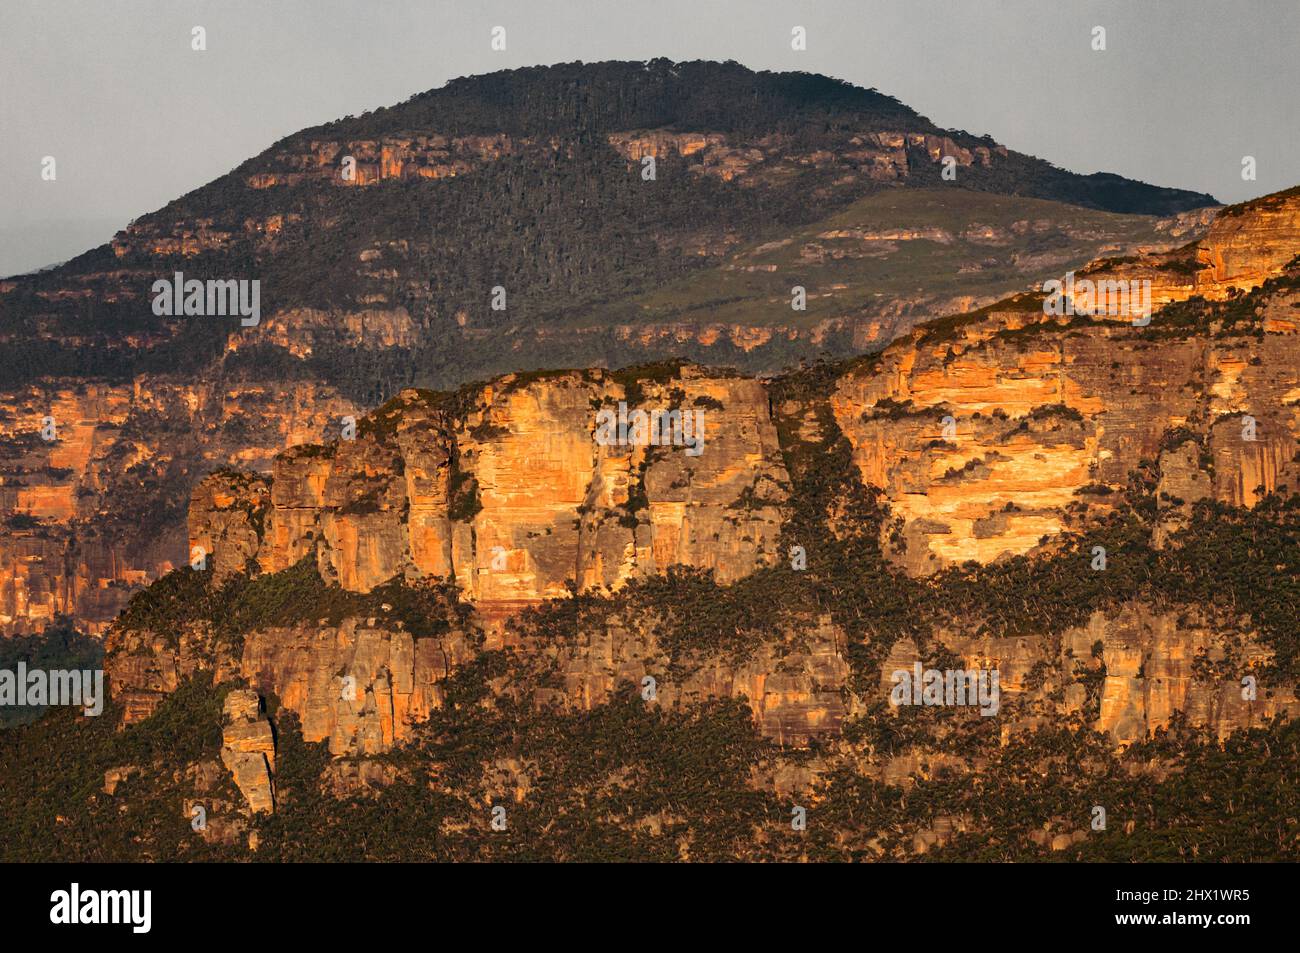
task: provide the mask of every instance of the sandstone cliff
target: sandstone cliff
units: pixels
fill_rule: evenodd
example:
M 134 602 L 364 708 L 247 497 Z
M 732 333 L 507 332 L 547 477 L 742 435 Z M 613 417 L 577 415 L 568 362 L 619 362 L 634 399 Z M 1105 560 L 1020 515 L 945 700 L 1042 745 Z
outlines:
M 1001 696 L 1000 725 L 1004 742 L 1016 732 L 1035 727 L 1054 715 L 1077 715 L 1086 726 L 1109 735 L 1118 744 L 1130 744 L 1168 726 L 1176 712 L 1185 715 L 1188 723 L 1223 738 L 1235 730 L 1256 726 L 1279 713 L 1300 713 L 1300 702 L 1291 686 L 1259 687 L 1273 655 L 1250 629 L 1249 619 L 1229 619 L 1202 611 L 1177 613 L 1139 602 L 1093 613 L 1086 624 L 1057 633 L 1026 636 L 977 636 L 945 630 L 936 633 L 937 644 L 954 653 L 964 668 L 999 671 Z M 923 656 L 913 641 L 905 639 L 895 643 L 881 670 L 881 698 L 886 698 L 894 671 L 911 669 Z M 1242 681 L 1249 675 L 1254 685 Z
M 277 451 L 339 431 L 341 417 L 360 411 L 329 386 L 300 383 L 195 382 L 143 376 L 126 385 L 47 383 L 0 395 L 0 508 L 6 522 L 0 536 L 0 631 L 37 631 L 57 615 L 69 615 L 88 632 L 102 633 L 137 588 L 190 561 L 184 526 L 190 485 L 215 466 L 265 467 Z
M 1160 461 L 1168 499 L 1213 498 L 1249 507 L 1263 494 L 1300 485 L 1295 443 L 1300 432 L 1300 342 L 1294 319 L 1300 295 L 1290 280 L 1234 309 L 1230 302 L 1271 278 L 1282 278 L 1299 245 L 1300 195 L 1285 193 L 1218 218 L 1207 237 L 1181 253 L 1208 262 L 1196 281 L 1162 291 L 1166 304 L 1192 297 L 1230 301 L 1195 328 L 1175 307 L 1157 311 L 1148 326 L 1124 326 L 1130 317 L 1050 318 L 1035 295 L 1005 302 L 967 320 L 926 326 L 844 376 L 831 399 L 837 423 L 851 443 L 863 482 L 885 489 L 893 514 L 891 553 L 911 572 L 927 573 L 944 566 L 1028 552 L 1065 529 L 1082 502 L 1104 509 L 1109 494 L 1119 491 L 1141 460 Z M 1183 432 L 1204 450 L 1195 457 L 1161 455 L 1168 432 Z M 1150 273 L 1144 264 L 1109 264 L 1109 274 L 1141 280 Z M 1249 235 L 1250 254 L 1243 250 L 1241 235 Z
M 260 702 L 257 693 L 247 690 L 235 690 L 228 694 L 224 703 L 224 718 L 222 760 L 253 813 L 268 813 L 274 810 L 274 797 L 271 775 L 275 766 L 275 750 L 273 733 L 270 724 L 260 713 Z
M 459 394 L 457 408 L 431 394 L 408 391 L 361 423 L 354 440 L 298 448 L 277 456 L 269 483 L 219 475 L 196 489 L 191 510 L 191 545 L 211 553 L 219 572 L 238 572 L 252 558 L 263 572 L 280 571 L 313 552 L 324 578 L 362 593 L 402 573 L 450 578 L 488 616 L 566 594 L 570 586 L 608 591 L 631 577 L 654 575 L 675 564 L 710 569 L 725 583 L 772 561 L 788 486 L 765 390 L 758 381 L 710 374 L 688 366 L 657 381 L 592 370 L 534 378 L 514 376 Z M 684 414 L 702 422 L 697 454 L 678 437 L 677 445 L 602 445 L 594 438 L 599 410 L 617 411 L 619 404 Z

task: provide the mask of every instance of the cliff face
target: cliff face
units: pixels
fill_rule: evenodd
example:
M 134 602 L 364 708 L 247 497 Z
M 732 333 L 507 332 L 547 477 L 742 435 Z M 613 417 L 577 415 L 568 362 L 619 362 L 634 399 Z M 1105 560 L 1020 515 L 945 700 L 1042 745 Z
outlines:
M 176 642 L 142 630 L 115 630 L 110 640 L 109 676 L 115 696 L 124 700 L 127 725 L 146 719 L 183 679 L 201 671 L 211 671 L 220 679 L 239 678 L 298 714 L 306 742 L 325 742 L 335 758 L 362 759 L 384 753 L 410 736 L 413 726 L 446 703 L 441 683 L 480 652 L 482 638 L 472 630 L 457 629 L 438 637 L 415 636 L 402 626 L 352 616 L 338 625 L 271 626 L 248 633 L 238 657 L 202 632 L 189 632 Z M 677 669 L 653 630 L 635 619 L 615 620 L 608 625 L 576 627 L 571 640 L 552 643 L 529 641 L 514 647 L 535 665 L 555 665 L 561 679 L 552 687 L 517 685 L 502 688 L 539 704 L 552 704 L 580 712 L 608 702 L 619 685 L 630 682 L 647 700 L 670 709 L 709 699 L 746 698 L 760 732 L 783 745 L 806 745 L 811 739 L 836 735 L 849 710 L 843 692 L 848 676 L 843 634 L 826 618 L 808 621 L 808 629 L 776 633 L 745 658 L 706 654 Z M 652 692 L 645 688 L 647 677 L 655 684 Z M 227 737 L 226 746 L 244 752 Z M 267 754 L 273 770 L 274 749 Z
M 1169 726 L 1176 713 L 1182 713 L 1190 726 L 1208 729 L 1222 740 L 1234 731 L 1255 726 L 1276 715 L 1300 711 L 1293 687 L 1278 685 L 1264 689 L 1273 652 L 1261 644 L 1248 619 L 1233 619 L 1201 611 L 1176 613 L 1139 601 L 1091 614 L 1087 624 L 1056 633 L 1013 637 L 979 636 L 945 630 L 936 632 L 936 642 L 955 655 L 966 669 L 997 670 L 1001 694 L 999 718 L 1004 743 L 1016 733 L 1042 724 L 1049 716 L 1078 716 L 1086 726 L 1109 735 L 1116 744 L 1131 744 Z M 895 642 L 881 670 L 880 699 L 887 699 L 894 671 L 909 671 L 923 658 L 912 639 Z M 1244 680 L 1248 673 L 1254 681 L 1253 691 Z
M 601 371 L 556 375 L 534 380 L 512 376 L 463 394 L 458 409 L 411 390 L 363 422 L 354 440 L 292 450 L 276 458 L 269 483 L 221 475 L 196 489 L 191 509 L 192 545 L 212 554 L 218 572 L 239 571 L 250 557 L 265 572 L 281 571 L 313 551 L 323 577 L 362 593 L 399 574 L 450 577 L 488 616 L 566 594 L 571 581 L 581 590 L 607 591 L 634 577 L 654 575 L 675 564 L 711 569 L 722 582 L 740 578 L 772 560 L 788 487 L 764 387 L 752 379 L 717 377 L 687 366 L 678 377 L 625 383 Z M 596 437 L 599 413 L 628 406 L 631 386 L 635 407 L 675 412 L 701 429 L 694 449 L 679 431 L 676 445 L 602 445 Z
M 184 525 L 190 483 L 214 466 L 265 467 L 277 451 L 336 430 L 341 416 L 359 411 L 329 386 L 301 383 L 198 383 L 142 377 L 125 386 L 46 384 L 0 395 L 0 507 L 6 522 L 0 537 L 0 628 L 10 631 L 39 630 L 57 614 L 70 615 L 87 631 L 102 633 L 135 589 L 190 561 Z
M 805 746 L 814 739 L 833 739 L 853 707 L 846 690 L 850 671 L 845 656 L 845 638 L 827 616 L 803 620 L 786 632 L 772 634 L 743 659 L 718 655 L 699 657 L 683 677 L 670 674 L 675 670 L 668 653 L 659 643 L 653 627 L 632 619 L 618 619 L 599 627 L 580 627 L 573 642 L 557 646 L 532 645 L 528 649 L 556 657 L 562 677 L 562 688 L 538 692 L 538 701 L 556 701 L 581 711 L 607 702 L 618 685 L 629 681 L 646 700 L 670 708 L 707 699 L 746 698 L 757 729 L 780 745 Z
M 530 138 L 518 143 L 507 135 L 473 136 L 447 136 L 434 133 L 425 135 L 396 135 L 379 140 L 363 139 L 347 141 L 309 140 L 302 151 L 276 151 L 266 158 L 262 170 L 249 174 L 246 179 L 248 187 L 258 189 L 299 184 L 310 179 L 343 187 L 364 187 L 384 181 L 419 178 L 438 179 L 470 173 L 483 163 L 497 160 L 522 148 L 531 148 L 536 144 Z M 344 160 L 348 158 L 353 160 L 345 175 Z
M 530 657 L 549 659 L 562 674 L 559 689 L 538 689 L 536 699 L 582 710 L 605 702 L 619 683 L 657 677 L 664 683 L 656 701 L 670 707 L 707 698 L 747 697 L 762 732 L 784 743 L 803 743 L 836 729 L 845 714 L 843 637 L 823 618 L 807 639 L 788 634 L 743 657 L 702 655 L 690 663 L 688 676 L 667 677 L 674 663 L 642 618 L 576 628 L 572 644 L 519 643 L 500 623 L 524 606 L 582 591 L 602 594 L 681 565 L 709 571 L 726 584 L 774 561 L 788 485 L 764 386 L 750 379 L 714 374 L 689 366 L 636 373 L 574 372 L 532 378 L 513 376 L 450 397 L 409 391 L 360 422 L 354 439 L 295 448 L 276 456 L 270 477 L 226 471 L 205 479 L 193 493 L 191 545 L 218 580 L 250 569 L 267 575 L 312 558 L 323 578 L 353 592 L 367 592 L 395 577 L 453 579 L 487 626 L 488 647 L 510 643 Z M 131 723 L 148 716 L 183 678 L 201 668 L 246 680 L 300 714 L 306 741 L 326 741 L 336 757 L 359 758 L 387 751 L 444 700 L 438 683 L 477 654 L 475 636 L 462 630 L 434 640 L 370 619 L 348 618 L 338 625 L 273 627 L 245 633 L 240 650 L 223 647 L 204 626 L 184 630 L 179 638 L 122 625 L 110 632 L 110 679 Z M 636 442 L 636 410 L 676 412 L 686 424 L 658 445 Z M 602 412 L 616 423 L 621 412 L 632 420 L 629 444 L 599 437 Z
M 561 66 L 461 80 L 393 107 L 295 133 L 221 177 L 132 222 L 109 243 L 50 270 L 0 281 L 0 335 L 8 358 L 0 371 L 0 633 L 39 630 L 57 613 L 98 634 L 136 589 L 185 562 L 183 512 L 196 479 L 218 466 L 263 469 L 277 450 L 337 435 L 340 420 L 411 387 L 446 389 L 533 367 L 624 366 L 678 357 L 766 374 L 824 355 L 845 356 L 878 347 L 926 319 L 986 305 L 1055 271 L 1104 255 L 1140 255 L 1184 243 L 1206 226 L 1212 197 L 1101 176 L 1078 176 L 964 132 L 942 129 L 887 96 L 821 77 L 754 73 L 733 64 L 652 62 Z M 258 282 L 260 319 L 248 327 L 231 315 L 155 315 L 154 284 L 179 273 L 187 280 Z M 1219 269 L 1247 268 L 1257 235 L 1225 236 Z M 651 559 L 665 555 L 664 500 L 656 503 Z M 575 572 L 604 581 L 622 571 L 607 556 Z M 45 416 L 54 416 L 60 437 L 47 448 L 35 437 Z M 412 559 L 428 560 L 427 540 L 412 540 Z M 552 591 L 557 573 L 546 569 L 536 591 Z M 802 309 L 790 306 L 794 285 L 808 293 Z M 657 162 L 655 178 L 642 178 L 647 156 Z M 353 534 L 360 521 L 344 519 L 336 531 Z M 958 178 L 940 177 L 950 157 Z
M 239 672 L 262 691 L 274 691 L 285 706 L 299 713 L 306 741 L 327 741 L 331 755 L 355 757 L 382 753 L 409 735 L 412 723 L 423 720 L 444 702 L 439 684 L 452 670 L 474 656 L 474 647 L 464 632 L 454 632 L 442 638 L 414 638 L 410 632 L 374 626 L 374 620 L 348 619 L 338 626 L 266 629 L 254 632 L 246 639 Z
M 1211 297 L 1202 290 L 1206 285 L 1233 286 L 1242 289 L 1258 286 L 1294 257 L 1296 248 L 1300 243 L 1300 190 L 1295 188 L 1231 207 L 1225 215 L 1216 217 L 1206 237 L 1196 245 L 1197 259 L 1208 273 L 1197 288 L 1203 297 Z
M 1213 218 L 1204 236 L 1179 248 L 1099 261 L 1082 270 L 1079 276 L 1097 283 L 1113 280 L 1145 280 L 1151 282 L 1151 305 L 1156 308 L 1195 296 L 1209 300 L 1220 300 L 1259 286 L 1279 273 L 1294 257 L 1300 238 L 1300 193 L 1293 189 L 1230 207 Z M 1095 303 L 1097 295 L 1085 293 L 1077 296 L 1076 304 L 1080 309 Z
M 633 162 L 640 162 L 645 156 L 698 156 L 698 162 L 692 168 L 701 174 L 712 175 L 726 181 L 738 180 L 748 185 L 773 184 L 807 169 L 827 170 L 878 181 L 897 181 L 910 175 L 918 157 L 933 164 L 950 155 L 958 167 L 989 167 L 1009 154 L 1001 145 L 976 145 L 967 150 L 948 137 L 897 130 L 851 134 L 835 147 L 801 152 L 794 137 L 777 134 L 750 139 L 719 133 L 678 133 L 649 130 L 613 132 L 606 137 L 612 147 Z
M 1179 499 L 1207 484 L 1217 500 L 1250 507 L 1262 494 L 1300 482 L 1295 446 L 1300 430 L 1300 343 L 1294 319 L 1300 295 L 1288 284 L 1253 304 L 1259 330 L 1235 330 L 1228 318 L 1198 334 L 1179 331 L 1175 312 L 1159 310 L 1145 329 L 1123 327 L 1117 319 L 1075 320 L 1059 333 L 1034 296 L 996 307 L 980 319 L 950 328 L 925 327 L 842 379 L 831 400 L 836 420 L 850 442 L 863 481 L 885 489 L 895 522 L 889 529 L 892 553 L 910 572 L 927 573 L 948 565 L 1028 552 L 1066 527 L 1082 501 L 1105 508 L 1107 494 L 1119 491 L 1141 460 L 1162 461 L 1162 478 L 1177 483 Z M 1194 292 L 1208 299 L 1229 299 L 1281 274 L 1299 246 L 1300 198 L 1285 195 L 1215 226 L 1205 240 L 1185 250 L 1209 261 L 1205 280 L 1166 294 L 1185 299 Z M 1204 458 L 1161 456 L 1166 431 L 1184 430 L 1204 447 Z M 1132 272 L 1110 265 L 1110 274 L 1140 280 L 1149 272 L 1139 263 Z M 1244 251 L 1242 235 L 1251 235 L 1253 252 Z

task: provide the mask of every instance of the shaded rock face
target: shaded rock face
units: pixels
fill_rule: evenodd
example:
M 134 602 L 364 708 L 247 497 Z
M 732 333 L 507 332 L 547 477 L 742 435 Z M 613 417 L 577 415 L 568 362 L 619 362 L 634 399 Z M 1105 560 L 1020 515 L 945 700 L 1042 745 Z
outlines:
M 386 751 L 409 734 L 411 723 L 426 719 L 431 711 L 442 706 L 444 699 L 439 683 L 456 667 L 471 659 L 477 649 L 464 633 L 454 632 L 442 638 L 417 638 L 402 630 L 393 631 L 364 624 L 365 620 L 347 619 L 340 626 L 277 628 L 253 632 L 246 638 L 239 674 L 264 691 L 275 692 L 283 705 L 299 714 L 306 742 L 328 741 L 330 753 L 338 757 L 372 755 Z
M 451 578 L 488 617 L 580 589 L 608 591 L 632 577 L 657 574 L 676 564 L 713 570 L 721 583 L 737 579 L 772 561 L 788 487 L 765 390 L 757 380 L 716 376 L 688 367 L 672 380 L 626 385 L 605 372 L 573 373 L 531 381 L 509 376 L 472 394 L 459 411 L 411 391 L 366 420 L 354 440 L 292 450 L 276 458 L 269 483 L 215 475 L 196 490 L 191 502 L 191 546 L 212 554 L 219 571 L 232 571 L 252 557 L 264 572 L 278 572 L 314 551 L 323 577 L 360 593 L 403 573 Z M 691 414 L 704 426 L 699 445 L 618 445 L 597 439 L 598 415 L 603 408 L 616 415 L 619 404 Z
M 110 633 L 105 665 L 113 696 L 124 703 L 124 723 L 131 724 L 147 718 L 184 680 L 201 671 L 211 671 L 216 681 L 243 680 L 265 694 L 274 693 L 283 705 L 299 714 L 304 737 L 308 742 L 328 741 L 331 753 L 341 757 L 381 753 L 406 736 L 411 723 L 425 718 L 444 701 L 439 682 L 477 653 L 478 639 L 457 629 L 441 637 L 416 638 L 408 631 L 375 626 L 374 620 L 350 618 L 337 625 L 274 627 L 246 633 L 240 651 L 217 639 L 206 626 L 190 626 L 175 636 L 116 626 Z
M 1153 543 L 1158 549 L 1167 544 L 1171 536 L 1188 524 L 1193 506 L 1196 502 L 1214 496 L 1213 479 L 1204 469 L 1200 445 L 1193 440 L 1188 440 L 1173 449 L 1163 451 L 1159 458 L 1159 479 L 1156 490 L 1161 519 L 1153 532 Z
M 998 711 L 1004 741 L 1017 731 L 1038 724 L 1045 713 L 1080 714 L 1092 729 L 1109 734 L 1116 744 L 1127 745 L 1169 725 L 1176 712 L 1183 712 L 1190 726 L 1208 728 L 1223 739 L 1234 730 L 1256 726 L 1277 714 L 1300 712 L 1300 704 L 1292 688 L 1271 683 L 1265 674 L 1273 653 L 1260 643 L 1245 619 L 1212 618 L 1198 611 L 1175 613 L 1137 601 L 1112 610 L 1094 612 L 1086 624 L 1053 636 L 975 637 L 949 632 L 937 633 L 937 642 L 958 657 L 963 668 L 998 670 L 1002 708 Z M 896 642 L 882 667 L 879 698 L 888 700 L 895 670 L 909 671 L 923 657 L 911 639 Z M 1253 678 L 1253 691 L 1242 680 Z
M 193 491 L 191 509 L 197 503 L 209 516 L 209 532 L 202 542 L 189 548 L 191 565 L 212 569 L 218 581 L 242 571 L 247 561 L 253 558 L 259 547 L 259 532 L 264 524 L 269 496 L 269 481 L 260 475 L 227 471 L 220 471 L 201 482 Z
M 253 851 L 257 846 L 256 834 L 248 830 L 252 809 L 236 783 L 231 791 L 232 776 L 228 767 L 224 765 L 225 753 L 223 749 L 221 759 L 203 759 L 185 767 L 183 776 L 194 796 L 184 798 L 181 805 L 183 818 L 205 842 L 229 845 L 242 845 Z M 252 776 L 245 775 L 253 791 Z M 266 806 L 260 798 L 265 796 L 264 791 L 259 797 L 259 804 Z
M 106 640 L 105 672 L 112 696 L 124 705 L 124 723 L 130 724 L 143 720 L 154 713 L 167 695 L 175 691 L 183 681 L 200 672 L 212 671 L 215 681 L 225 681 L 238 675 L 238 660 L 207 624 L 184 626 L 180 631 L 160 633 L 144 629 L 112 628 Z
M 130 385 L 42 385 L 0 395 L 0 516 L 6 522 L 0 532 L 0 632 L 38 631 L 56 615 L 69 615 L 89 633 L 102 633 L 136 589 L 190 560 L 185 523 L 189 491 L 202 475 L 218 466 L 267 467 L 276 451 L 338 431 L 339 418 L 359 411 L 329 386 L 300 383 L 224 385 L 141 377 Z
M 258 693 L 275 695 L 284 707 L 298 713 L 305 741 L 327 743 L 331 755 L 355 765 L 339 773 L 341 789 L 354 790 L 379 780 L 364 764 L 367 757 L 383 753 L 410 736 L 411 727 L 445 704 L 442 681 L 478 654 L 482 639 L 458 629 L 439 637 L 416 637 L 403 629 L 375 625 L 373 620 L 347 618 L 339 625 L 276 627 L 247 633 L 240 659 L 195 635 L 173 645 L 146 632 L 114 630 L 115 640 L 107 664 L 114 697 L 126 699 L 125 723 L 143 720 L 191 673 L 213 669 L 218 679 L 240 679 L 256 689 L 234 691 L 227 698 L 224 759 L 251 803 L 262 784 L 254 755 L 262 753 L 273 772 L 275 753 L 269 725 L 258 713 Z M 826 616 L 798 632 L 787 632 L 756 646 L 747 657 L 736 659 L 702 653 L 675 667 L 650 628 L 633 621 L 577 632 L 572 643 L 515 645 L 516 650 L 541 665 L 557 664 L 562 687 L 536 689 L 535 701 L 584 711 L 607 702 L 618 685 L 630 681 L 639 693 L 647 676 L 655 680 L 646 700 L 669 708 L 709 699 L 746 697 L 762 734 L 781 744 L 803 746 L 815 738 L 836 735 L 849 710 L 844 691 L 849 675 L 842 634 Z
M 1207 454 L 1185 452 L 1165 460 L 1165 493 L 1188 504 L 1206 496 L 1247 508 L 1277 488 L 1300 485 L 1295 446 L 1300 427 L 1300 342 L 1294 317 L 1300 296 L 1281 287 L 1262 299 L 1264 335 L 1158 337 L 1163 315 L 1154 315 L 1151 334 L 1106 318 L 1072 323 L 1068 332 L 1055 333 L 1035 298 L 1010 302 L 947 333 L 923 329 L 842 378 L 830 400 L 835 418 L 851 445 L 863 482 L 884 488 L 895 522 L 885 530 L 893 542 L 889 553 L 912 574 L 927 574 L 945 566 L 1026 553 L 1066 527 L 1069 508 L 1081 502 L 1104 505 L 1107 492 L 1118 491 L 1141 461 L 1159 459 L 1166 431 L 1187 428 Z M 1220 261 L 1216 297 L 1227 298 L 1278 274 L 1296 253 L 1300 195 L 1267 206 L 1270 213 L 1238 215 L 1184 252 Z M 1243 231 L 1261 246 L 1254 258 L 1237 249 Z M 1210 294 L 1209 286 L 1188 286 L 1179 295 Z
M 630 682 L 643 699 L 668 707 L 714 698 L 746 697 L 760 733 L 782 745 L 806 746 L 812 739 L 837 736 L 849 709 L 845 694 L 850 668 L 843 653 L 846 637 L 824 616 L 801 633 L 790 632 L 756 646 L 750 658 L 700 658 L 678 675 L 652 632 L 635 624 L 614 624 L 580 634 L 574 644 L 551 650 L 558 660 L 563 679 L 563 690 L 543 690 L 538 693 L 543 701 L 557 700 L 582 710 L 605 703 L 619 684 Z
M 773 134 L 754 139 L 713 132 L 674 133 L 661 130 L 610 132 L 606 141 L 629 160 L 638 162 L 645 156 L 661 157 L 670 154 L 699 157 L 699 163 L 690 167 L 697 174 L 713 175 L 725 181 L 739 180 L 748 185 L 774 184 L 809 167 L 890 183 L 912 175 L 914 164 L 937 162 L 950 155 L 958 167 L 990 168 L 1006 159 L 1008 152 L 1002 145 L 978 145 L 967 149 L 945 136 L 900 131 L 862 132 L 844 137 L 839 148 L 801 152 L 792 136 Z
M 419 339 L 420 329 L 406 309 L 401 307 L 382 307 L 386 302 L 376 296 L 376 300 L 363 300 L 362 304 L 374 306 L 349 309 L 333 309 L 293 308 L 278 312 L 260 326 L 258 335 L 233 335 L 226 341 L 226 351 L 231 354 L 253 347 L 277 346 L 298 358 L 309 358 L 325 347 L 345 347 L 351 349 L 383 349 L 412 347 Z
M 434 133 L 386 137 L 382 140 L 364 139 L 345 141 L 318 139 L 309 140 L 300 151 L 287 150 L 275 151 L 263 157 L 261 170 L 246 176 L 248 188 L 261 189 L 300 184 L 308 180 L 345 187 L 366 187 L 386 180 L 447 178 L 472 172 L 484 163 L 495 161 L 520 149 L 531 149 L 536 143 L 530 139 L 517 141 L 506 135 L 447 136 Z M 345 175 L 345 157 L 352 160 Z

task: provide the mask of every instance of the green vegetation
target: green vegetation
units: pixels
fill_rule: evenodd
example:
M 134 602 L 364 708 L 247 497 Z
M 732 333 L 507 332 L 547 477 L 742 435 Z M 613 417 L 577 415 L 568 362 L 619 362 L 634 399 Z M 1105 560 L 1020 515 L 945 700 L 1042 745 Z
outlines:
M 296 714 L 268 703 L 277 734 L 277 812 L 255 820 L 259 849 L 204 844 L 180 809 L 193 781 L 170 767 L 215 758 L 220 745 L 220 704 L 227 688 L 196 678 L 166 700 L 154 718 L 117 734 L 107 713 L 97 721 L 58 711 L 32 727 L 0 733 L 0 768 L 11 782 L 0 793 L 0 859 L 19 860 L 493 861 L 854 860 L 916 858 L 915 835 L 951 817 L 965 829 L 924 855 L 927 860 L 1255 861 L 1297 859 L 1292 818 L 1300 804 L 1293 780 L 1300 765 L 1300 722 L 1275 722 L 1236 733 L 1222 745 L 1178 720 L 1151 740 L 1116 754 L 1109 740 L 1073 725 L 1042 727 L 1001 746 L 993 720 L 915 709 L 889 716 L 877 707 L 845 731 L 853 745 L 883 753 L 936 744 L 934 717 L 944 717 L 942 749 L 959 755 L 948 766 L 906 788 L 885 784 L 843 762 L 820 774 L 813 792 L 780 797 L 754 782 L 791 757 L 758 738 L 743 702 L 719 702 L 673 711 L 643 704 L 632 685 L 621 685 L 609 703 L 571 715 L 492 693 L 489 684 L 531 674 L 509 653 L 487 652 L 447 681 L 447 705 L 415 728 L 412 739 L 381 760 L 395 779 L 379 790 L 338 800 L 321 788 L 329 760 L 324 743 L 304 743 Z M 1033 843 L 1031 835 L 1088 830 L 1093 804 L 1106 806 L 1108 828 L 1059 853 Z M 104 770 L 121 765 L 141 766 L 110 796 L 101 792 Z M 808 831 L 791 831 L 790 804 L 808 806 Z M 507 830 L 492 831 L 490 808 L 505 807 Z M 239 797 L 229 784 L 200 800 Z M 1168 767 L 1161 775 L 1137 769 L 1154 759 Z M 76 752 L 77 757 L 50 758 L 51 751 Z
M 811 327 L 827 319 L 871 316 L 879 305 L 908 299 L 940 306 L 957 297 L 999 297 L 1025 287 L 1036 287 L 1074 265 L 1083 266 L 1103 244 L 1095 239 L 1102 234 L 1123 245 L 1156 240 L 1152 218 L 1076 209 L 1064 220 L 1056 203 L 1023 197 L 930 188 L 885 190 L 862 197 L 841 210 L 772 241 L 770 234 L 755 238 L 714 267 L 695 271 L 575 320 L 591 327 L 611 318 L 630 323 L 647 321 Z M 792 285 L 808 289 L 807 311 L 795 312 L 789 306 Z M 848 335 L 831 343 L 844 354 L 854 349 Z M 1044 229 L 1025 229 L 1034 220 L 1049 226 Z M 876 238 L 890 235 L 910 235 L 906 238 Z
M 979 725 L 961 737 L 967 764 L 979 760 L 979 773 L 944 769 L 905 792 L 842 768 L 820 785 L 818 809 L 810 813 L 806 850 L 812 861 L 914 857 L 913 835 L 943 819 L 956 819 L 964 830 L 925 854 L 926 861 L 1012 861 L 1203 862 L 1295 860 L 1300 853 L 1290 821 L 1300 806 L 1293 779 L 1300 764 L 1300 722 L 1277 722 L 1238 732 L 1222 744 L 1178 720 L 1152 740 L 1116 754 L 1108 738 L 1067 726 L 1020 733 L 1005 747 Z M 1084 830 L 1084 841 L 1058 852 L 1030 841 L 1048 825 L 1052 835 Z M 1106 830 L 1090 830 L 1094 804 L 1106 808 Z M 1170 770 L 1164 778 L 1136 768 L 1159 758 Z
M 182 630 L 195 625 L 209 626 L 218 643 L 238 649 L 246 633 L 261 629 L 319 623 L 337 626 L 347 617 L 376 617 L 387 622 L 401 621 L 418 637 L 440 634 L 453 626 L 464 626 L 468 609 L 457 601 L 453 589 L 439 584 L 410 585 L 397 578 L 366 593 L 354 593 L 323 581 L 318 571 L 315 554 L 308 554 L 293 566 L 278 573 L 233 576 L 216 585 L 211 570 L 195 571 L 187 567 L 171 572 L 133 597 L 114 626 L 162 635 L 176 645 Z
M 450 503 L 448 515 L 451 521 L 469 523 L 482 508 L 477 480 L 473 473 L 454 468 L 451 474 L 449 486 Z
M 199 760 L 216 758 L 221 746 L 221 705 L 231 686 L 213 686 L 208 674 L 199 674 L 167 698 L 153 717 L 119 733 L 121 707 L 111 702 L 99 717 L 85 717 L 78 710 L 59 708 L 31 726 L 0 732 L 0 774 L 6 781 L 0 792 L 0 856 L 5 862 L 26 861 L 101 862 L 113 860 L 229 860 L 230 854 L 208 846 L 192 832 L 184 807 L 185 798 L 193 796 L 193 783 L 185 768 Z M 114 798 L 101 793 L 107 769 L 132 765 L 136 772 L 120 784 Z M 213 795 L 231 800 L 240 797 L 228 777 Z

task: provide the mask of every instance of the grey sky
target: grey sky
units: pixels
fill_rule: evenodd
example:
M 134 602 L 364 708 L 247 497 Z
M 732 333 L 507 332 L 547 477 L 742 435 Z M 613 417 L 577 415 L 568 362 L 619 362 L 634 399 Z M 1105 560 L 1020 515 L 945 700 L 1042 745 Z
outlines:
M 0 0 L 0 276 L 65 259 L 107 239 L 130 220 L 216 177 L 296 129 L 397 102 L 458 76 L 538 63 L 654 58 L 736 60 L 752 68 L 818 71 L 890 93 L 942 126 L 966 129 L 1079 172 L 1110 171 L 1158 184 L 1210 192 L 1231 202 L 1300 184 L 1300 3 L 1295 0 L 898 0 L 745 0 L 565 0 L 288 0 Z M 491 52 L 488 32 L 499 23 L 508 29 L 508 51 Z M 42 182 L 39 163 L 46 154 L 57 159 L 57 182 Z M 807 27 L 808 51 L 790 50 L 790 28 Z M 207 52 L 189 49 L 194 24 L 207 29 Z M 1089 49 L 1093 25 L 1107 28 L 1107 51 Z M 1258 159 L 1258 181 L 1241 180 L 1243 155 Z

